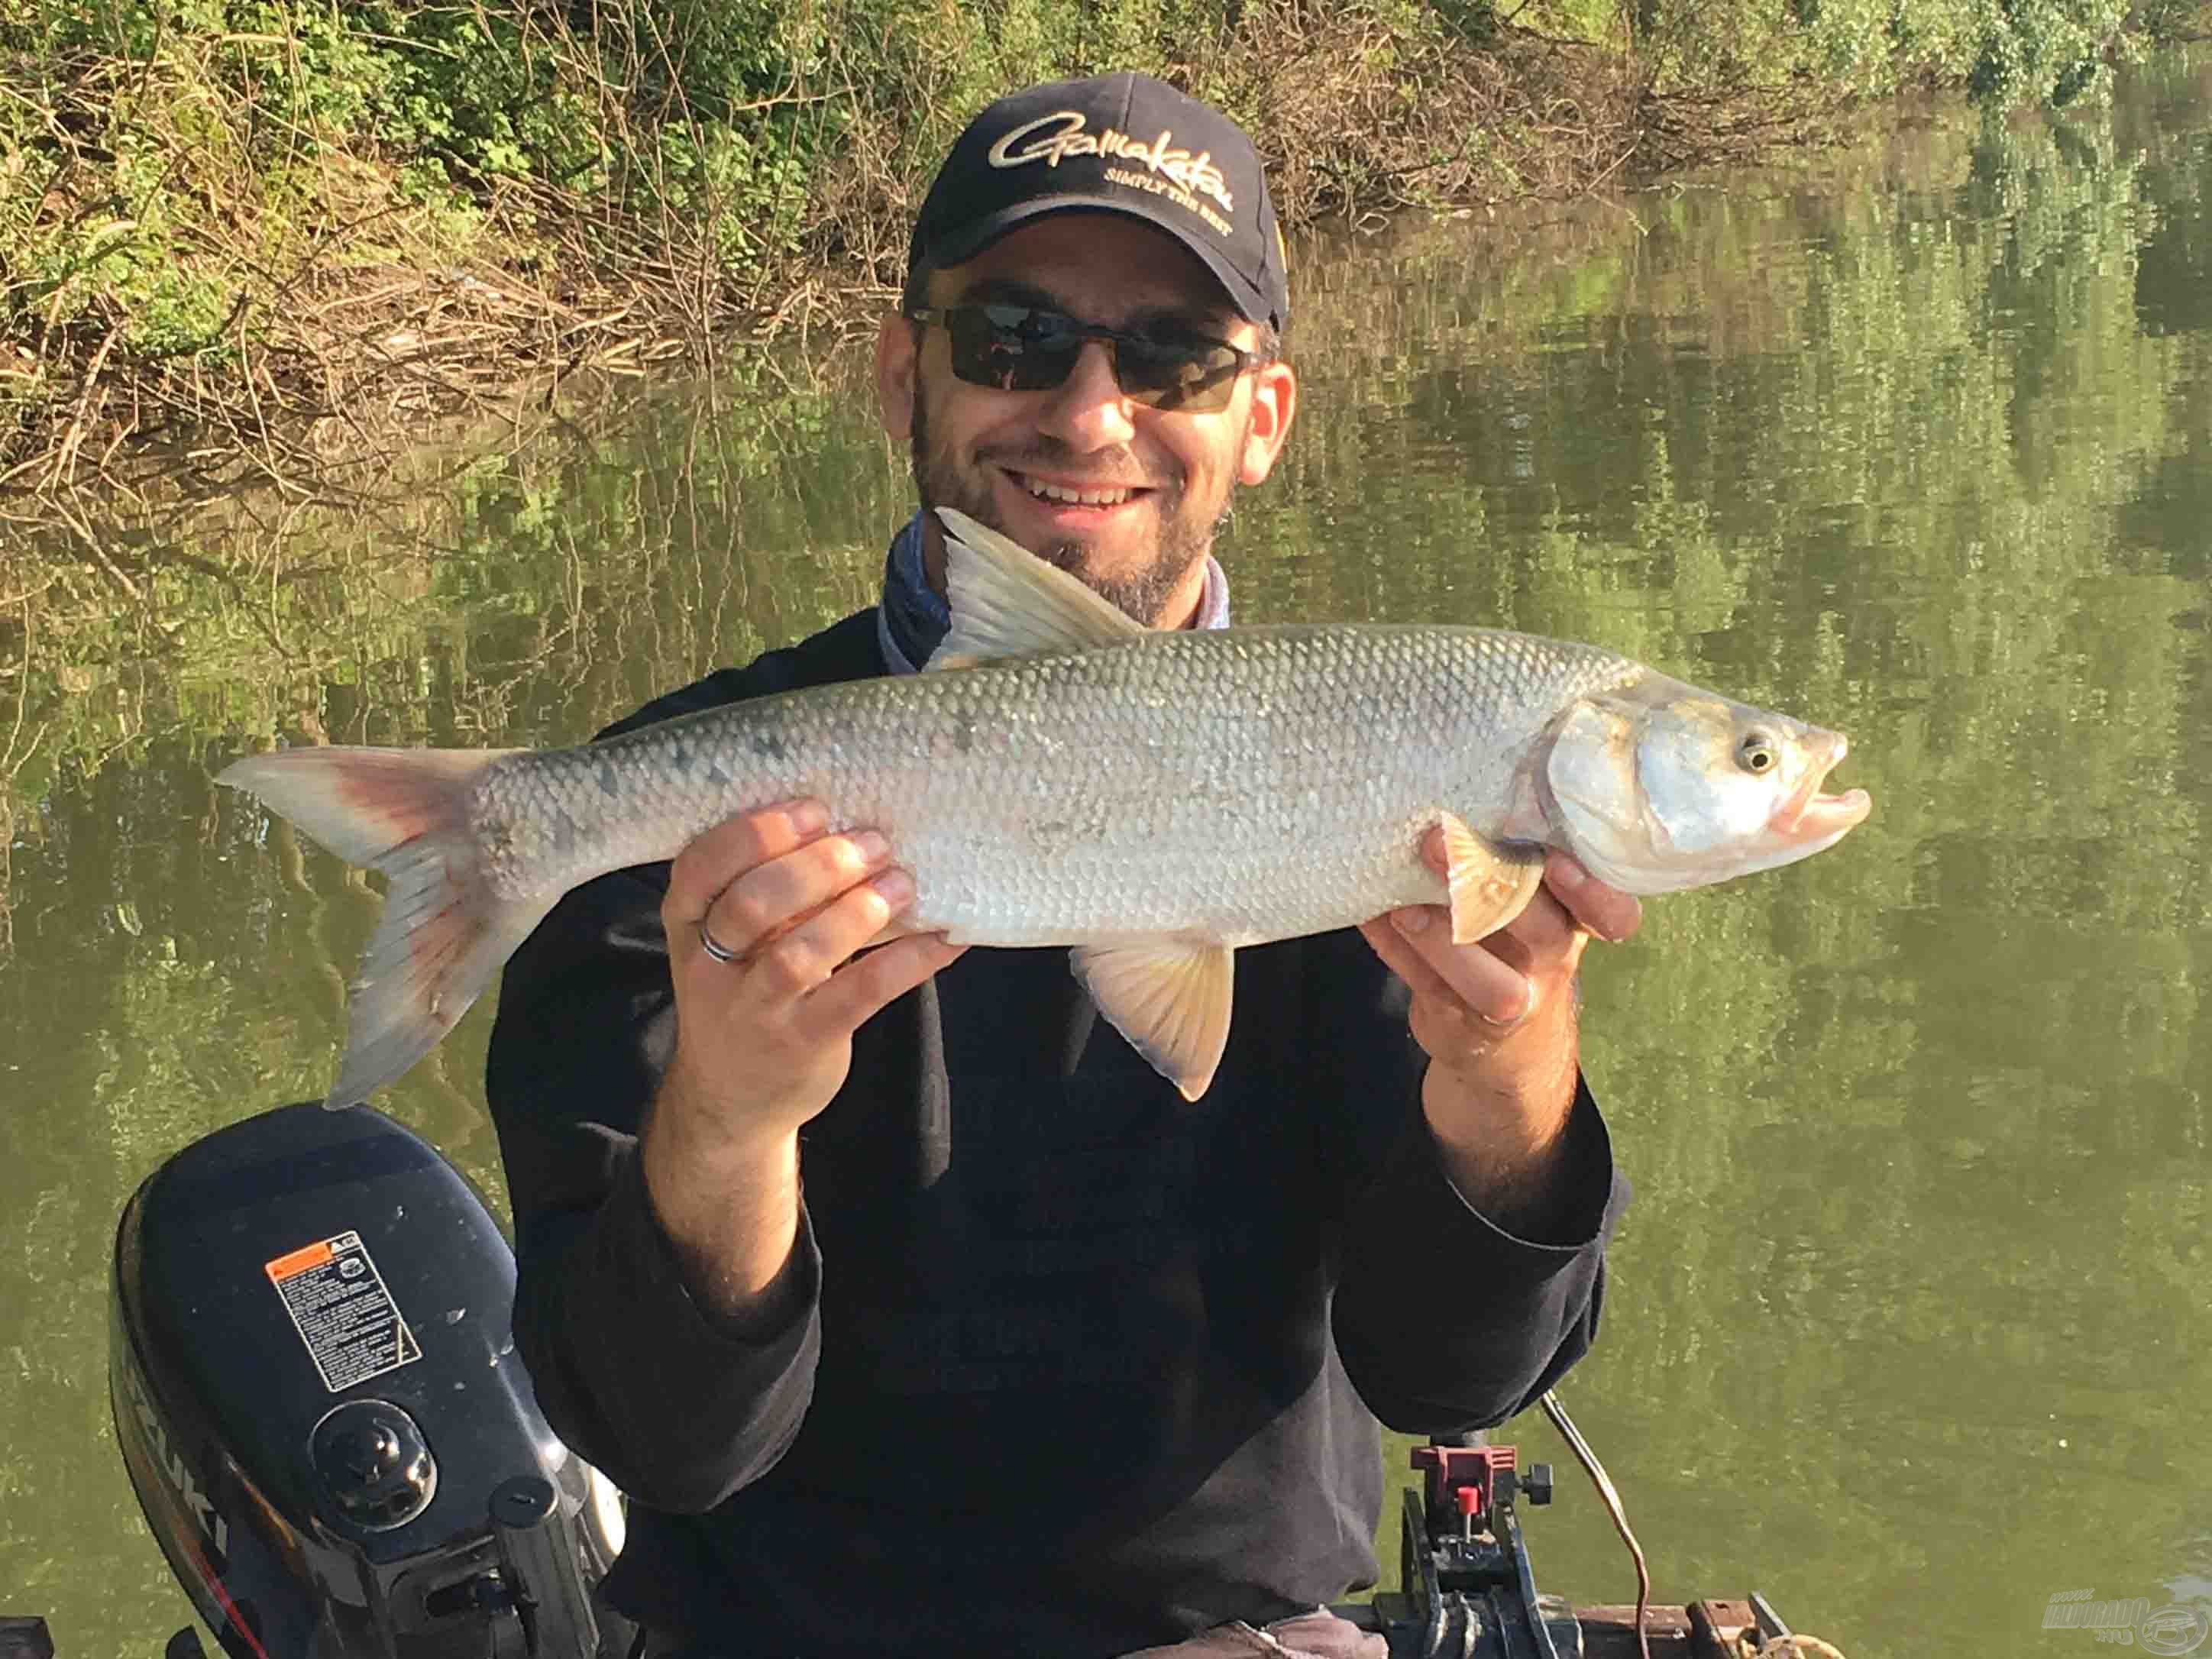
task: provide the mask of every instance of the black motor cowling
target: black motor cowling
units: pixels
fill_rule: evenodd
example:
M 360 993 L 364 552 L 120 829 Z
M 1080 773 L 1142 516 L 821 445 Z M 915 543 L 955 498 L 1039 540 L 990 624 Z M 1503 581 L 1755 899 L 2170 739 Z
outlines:
M 498 1226 L 465 1177 L 421 1138 L 368 1107 L 334 1113 L 307 1103 L 270 1111 L 209 1135 L 174 1156 L 141 1186 L 122 1216 L 114 1256 L 109 1383 L 122 1454 L 149 1524 L 200 1615 L 234 1659 L 482 1659 L 485 1655 L 590 1656 L 599 1645 L 587 1593 L 618 1546 L 620 1519 L 611 1488 L 562 1445 L 542 1418 L 509 1334 L 514 1262 Z

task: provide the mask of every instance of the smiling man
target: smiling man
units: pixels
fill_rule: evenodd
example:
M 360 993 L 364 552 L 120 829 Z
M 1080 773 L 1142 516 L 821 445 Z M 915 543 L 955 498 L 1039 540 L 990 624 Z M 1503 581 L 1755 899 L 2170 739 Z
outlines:
M 918 489 L 926 507 L 957 507 L 1069 571 L 1142 622 L 1163 627 L 1187 626 L 1203 598 L 1207 551 L 1235 485 L 1260 483 L 1271 468 L 1295 410 L 1296 379 L 1254 324 L 1237 317 L 1200 260 L 1139 220 L 1072 212 L 1020 224 L 951 271 L 931 271 L 922 287 L 929 304 L 911 304 L 878 335 L 878 386 L 887 427 L 913 443 Z M 942 532 L 934 518 L 926 527 L 933 591 L 942 591 Z M 1056 377 L 1025 397 L 1005 395 L 1047 374 Z
M 958 950 L 930 935 L 870 946 L 915 890 L 880 836 L 827 833 L 822 803 L 796 800 L 710 830 L 671 864 L 617 873 L 570 893 L 507 968 L 489 1073 L 518 1230 L 516 1332 L 550 1421 L 632 1496 L 631 1540 L 604 1590 L 654 1656 L 1006 1655 L 1038 1659 L 1261 1652 L 1381 1657 L 1381 1644 L 1322 1605 L 1371 1578 L 1382 1485 L 1376 1420 L 1424 1433 L 1476 1428 L 1518 1411 L 1584 1352 L 1595 1329 L 1605 1240 L 1626 1194 L 1577 1063 L 1573 972 L 1589 938 L 1632 931 L 1636 903 L 1556 860 L 1535 902 L 1500 935 L 1463 948 L 1424 906 L 1349 931 L 1239 951 L 1234 1028 L 1211 1089 L 1189 1103 L 1101 1020 L 1056 952 Z M 1297 414 L 1282 246 L 1251 144 L 1217 112 L 1149 78 L 1127 75 L 1029 88 L 985 109 L 954 146 L 918 217 L 902 306 L 881 327 L 875 368 L 885 428 L 912 447 L 921 508 L 892 541 L 881 603 L 807 640 L 656 702 L 619 728 L 798 686 L 917 669 L 948 626 L 936 505 L 963 508 L 1158 628 L 1225 625 L 1229 582 L 1210 550 L 1235 489 L 1267 479 Z

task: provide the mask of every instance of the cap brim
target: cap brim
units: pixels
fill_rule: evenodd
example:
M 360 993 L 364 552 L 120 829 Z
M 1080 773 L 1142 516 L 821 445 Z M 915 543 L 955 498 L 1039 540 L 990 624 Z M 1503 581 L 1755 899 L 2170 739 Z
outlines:
M 933 269 L 961 264 L 1025 222 L 1055 214 L 1079 211 L 1115 215 L 1137 220 L 1162 231 L 1197 257 L 1216 279 L 1241 317 L 1262 325 L 1275 321 L 1257 288 L 1216 250 L 1190 234 L 1161 207 L 1134 201 L 1127 204 L 1103 201 L 1093 196 L 1073 194 L 1029 198 L 975 221 L 930 252 Z

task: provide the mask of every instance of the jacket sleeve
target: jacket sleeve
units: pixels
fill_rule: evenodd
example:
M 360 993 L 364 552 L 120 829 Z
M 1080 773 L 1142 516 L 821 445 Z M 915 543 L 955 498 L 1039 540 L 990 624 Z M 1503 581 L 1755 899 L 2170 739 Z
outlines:
M 1407 1031 L 1407 993 L 1354 933 L 1337 936 L 1367 955 L 1326 977 L 1339 988 L 1308 1023 L 1334 1056 L 1325 1066 L 1345 1113 L 1346 1167 L 1355 1172 L 1342 1220 L 1331 1322 L 1345 1370 L 1370 1409 L 1390 1429 L 1415 1433 L 1460 1433 L 1502 1422 L 1533 1403 L 1590 1348 L 1603 1299 L 1606 1244 L 1629 1198 L 1601 1111 L 1579 1074 L 1563 1155 L 1569 1160 L 1559 1242 L 1534 1242 L 1503 1230 L 1469 1203 L 1452 1182 L 1419 1105 L 1419 1080 L 1426 1062 Z
M 617 872 L 569 892 L 507 965 L 491 1044 L 486 1084 L 507 1175 L 516 1243 L 515 1337 L 549 1422 L 568 1443 L 638 1500 L 661 1510 L 701 1512 L 768 1471 L 793 1440 L 810 1401 L 819 1343 L 820 1257 L 803 1214 L 793 1318 L 762 1340 L 738 1340 L 692 1301 L 647 1195 L 637 1157 L 638 1121 L 672 1048 L 674 1006 L 659 910 L 668 872 L 665 865 Z

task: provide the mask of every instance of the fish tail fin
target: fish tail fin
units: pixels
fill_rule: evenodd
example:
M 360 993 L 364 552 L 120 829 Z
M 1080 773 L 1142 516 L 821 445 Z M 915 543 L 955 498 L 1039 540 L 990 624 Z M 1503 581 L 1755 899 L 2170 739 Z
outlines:
M 274 751 L 236 761 L 216 781 L 251 793 L 337 856 L 380 871 L 389 882 L 385 907 L 349 994 L 349 1036 L 338 1079 L 324 1104 L 331 1109 L 352 1105 L 403 1073 L 447 1033 L 560 896 L 502 898 L 488 878 L 470 811 L 471 787 L 486 768 L 517 750 L 447 750 L 319 747 Z

